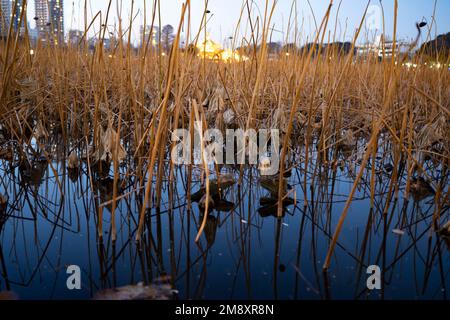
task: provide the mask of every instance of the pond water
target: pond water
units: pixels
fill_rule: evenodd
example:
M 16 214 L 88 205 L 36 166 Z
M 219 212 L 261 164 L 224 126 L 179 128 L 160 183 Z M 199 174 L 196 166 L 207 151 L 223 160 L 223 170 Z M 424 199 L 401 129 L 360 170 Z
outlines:
M 432 229 L 436 206 L 433 196 L 405 201 L 406 170 L 401 168 L 397 190 L 392 190 L 388 205 L 389 186 L 392 158 L 388 147 L 380 150 L 375 165 L 376 178 L 374 204 L 371 211 L 370 186 L 371 162 L 364 173 L 351 205 L 327 273 L 321 271 L 332 236 L 359 168 L 359 160 L 339 155 L 335 167 L 319 162 L 313 149 L 305 178 L 304 153 L 301 149 L 289 160 L 293 171 L 287 179 L 289 195 L 295 203 L 286 207 L 284 217 L 277 218 L 270 207 L 260 208 L 270 193 L 261 181 L 257 167 L 244 167 L 242 181 L 223 191 L 221 205 L 211 212 L 199 242 L 194 242 L 203 217 L 197 203 L 193 202 L 190 211 L 187 196 L 188 168 L 174 167 L 172 183 L 168 182 L 170 162 L 163 163 L 167 179 L 162 186 L 160 209 L 148 209 L 142 242 L 137 246 L 135 239 L 144 190 L 140 184 L 140 175 L 129 162 L 120 167 L 119 196 L 115 217 L 118 238 L 114 246 L 111 241 L 111 203 L 114 183 L 110 172 L 104 170 L 101 175 L 89 169 L 85 161 L 78 172 L 69 172 L 65 161 L 57 149 L 65 147 L 53 144 L 48 151 L 53 157 L 50 163 L 35 154 L 30 156 L 28 166 L 5 160 L 0 161 L 0 192 L 8 198 L 7 208 L 0 218 L 0 291 L 11 290 L 22 299 L 89 299 L 102 289 L 124 286 L 140 282 L 149 283 L 163 276 L 169 278 L 180 299 L 447 299 L 450 285 L 450 257 L 448 243 Z M 429 175 L 445 187 L 444 196 L 448 188 L 448 172 L 430 159 L 427 165 Z M 382 289 L 367 290 L 368 265 L 379 265 L 382 271 Z M 67 290 L 68 265 L 78 265 L 81 269 L 81 290 Z M 193 193 L 201 187 L 200 168 L 193 168 L 191 189 Z M 98 231 L 99 207 L 103 208 L 103 240 L 99 242 Z M 239 166 L 222 166 L 221 172 L 239 177 Z M 440 208 L 441 226 L 449 217 L 448 202 Z

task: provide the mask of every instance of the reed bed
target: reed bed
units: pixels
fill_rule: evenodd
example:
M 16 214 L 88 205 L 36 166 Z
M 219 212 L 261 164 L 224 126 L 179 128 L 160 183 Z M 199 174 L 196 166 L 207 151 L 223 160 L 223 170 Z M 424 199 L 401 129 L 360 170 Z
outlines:
M 161 209 L 161 202 L 166 192 L 173 199 L 178 167 L 170 162 L 171 132 L 181 127 L 193 132 L 195 120 L 203 122 L 205 127 L 253 129 L 276 128 L 283 133 L 280 172 L 277 177 L 278 217 L 282 219 L 283 201 L 287 195 L 283 190 L 282 175 L 294 167 L 304 174 L 303 186 L 304 194 L 296 194 L 295 199 L 302 199 L 304 208 L 315 204 L 308 202 L 308 189 L 312 181 L 320 179 L 321 168 L 330 168 L 335 172 L 341 163 L 338 155 L 343 154 L 359 168 L 354 173 L 353 186 L 340 219 L 333 227 L 329 251 L 323 267 L 328 270 L 342 225 L 367 166 L 371 172 L 369 178 L 372 207 L 380 177 L 375 171 L 375 162 L 380 150 L 389 146 L 392 170 L 389 180 L 383 219 L 389 220 L 389 205 L 400 197 L 408 199 L 419 181 L 425 181 L 434 191 L 433 229 L 437 232 L 445 221 L 441 221 L 441 213 L 448 205 L 449 192 L 448 181 L 449 150 L 450 78 L 447 68 L 432 69 L 422 64 L 425 58 L 420 52 L 411 59 L 418 68 L 405 68 L 401 60 L 391 58 L 380 61 L 375 57 L 364 59 L 344 54 L 337 48 L 324 45 L 329 38 L 327 24 L 331 18 L 329 9 L 323 18 L 314 39 L 317 49 L 287 52 L 271 59 L 267 54 L 266 42 L 270 35 L 270 20 L 276 5 L 266 0 L 265 15 L 252 24 L 251 33 L 247 38 L 255 44 L 246 61 L 228 63 L 204 59 L 179 48 L 182 28 L 191 28 L 189 18 L 190 0 L 184 3 L 172 50 L 165 56 L 158 50 L 150 50 L 148 45 L 137 51 L 120 41 L 112 50 L 106 50 L 100 42 L 93 52 L 88 50 L 84 39 L 76 46 L 46 46 L 40 41 L 32 52 L 28 38 L 10 33 L 8 38 L 0 43 L 0 77 L 1 85 L 0 108 L 0 153 L 3 159 L 24 166 L 30 163 L 30 158 L 43 157 L 53 171 L 58 187 L 62 191 L 51 149 L 52 137 L 58 134 L 70 170 L 86 164 L 88 180 L 93 190 L 100 188 L 94 175 L 112 176 L 112 196 L 96 203 L 99 240 L 103 235 L 103 207 L 110 206 L 113 243 L 117 237 L 114 215 L 120 200 L 132 194 L 139 206 L 135 218 L 139 222 L 135 240 L 141 243 L 148 215 Z M 205 162 L 201 165 L 189 165 L 184 168 L 188 181 L 186 199 L 190 199 L 193 172 L 201 172 L 200 179 L 206 187 L 205 213 L 198 230 L 197 241 L 207 225 L 207 215 L 210 198 L 210 181 L 214 176 L 220 179 L 221 166 L 208 166 Z M 104 19 L 100 13 L 86 28 L 85 35 L 92 24 L 107 25 L 109 11 Z M 196 43 L 203 32 L 203 25 L 187 37 Z M 126 195 L 119 193 L 129 177 L 135 178 Z M 248 3 L 244 2 L 241 19 L 245 19 Z M 302 157 L 295 156 L 298 146 L 304 147 Z M 361 36 L 358 31 L 354 36 L 353 47 Z M 123 31 L 118 38 L 126 38 L 130 33 Z M 400 188 L 402 176 L 406 182 L 405 188 Z M 155 14 L 148 19 L 155 23 Z

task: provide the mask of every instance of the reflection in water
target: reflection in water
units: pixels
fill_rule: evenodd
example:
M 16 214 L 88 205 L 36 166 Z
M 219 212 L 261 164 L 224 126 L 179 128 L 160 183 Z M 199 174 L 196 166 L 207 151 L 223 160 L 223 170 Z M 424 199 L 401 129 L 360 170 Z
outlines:
M 415 298 L 446 299 L 450 280 L 449 229 L 448 224 L 449 208 L 446 196 L 434 197 L 425 179 L 417 177 L 409 183 L 411 197 L 404 199 L 406 188 L 406 165 L 392 168 L 388 146 L 382 148 L 376 162 L 368 166 L 355 195 L 328 273 L 322 273 L 322 267 L 337 221 L 345 203 L 359 165 L 358 159 L 349 159 L 348 148 L 327 156 L 327 162 L 311 151 L 308 168 L 304 168 L 304 153 L 300 147 L 289 160 L 292 170 L 283 179 L 283 216 L 277 217 L 278 177 L 260 177 L 257 168 L 249 167 L 243 169 L 242 182 L 238 183 L 240 167 L 222 166 L 220 179 L 211 178 L 211 199 L 214 205 L 207 217 L 203 235 L 197 244 L 194 240 L 204 218 L 201 201 L 205 194 L 203 171 L 199 168 L 175 167 L 172 178 L 166 179 L 161 188 L 160 205 L 147 209 L 144 236 L 138 245 L 134 241 L 145 191 L 141 164 L 127 163 L 119 167 L 120 175 L 115 188 L 110 163 L 101 163 L 89 166 L 84 161 L 78 168 L 68 169 L 63 155 L 68 153 L 64 146 L 50 146 L 46 153 L 54 155 L 49 162 L 37 153 L 24 162 L 16 163 L 10 158 L 0 162 L 0 192 L 5 199 L 0 205 L 0 291 L 13 291 L 22 299 L 61 299 L 104 297 L 118 292 L 109 290 L 119 286 L 121 294 L 152 297 L 158 290 L 153 285 L 164 277 L 163 293 L 176 289 L 180 298 L 234 299 L 372 299 Z M 448 172 L 440 163 L 429 160 L 426 164 L 427 176 L 439 182 L 440 195 L 448 194 Z M 80 265 L 82 272 L 82 291 L 69 291 L 66 287 L 66 267 L 72 264 Z M 382 290 L 372 292 L 366 289 L 366 267 L 375 264 L 382 268 Z M 376 174 L 376 191 L 373 201 L 370 194 L 371 172 Z M 168 177 L 170 163 L 166 162 L 158 168 Z M 112 218 L 117 228 L 117 240 L 112 242 Z M 391 188 L 391 174 L 397 174 L 398 187 Z M 116 190 L 115 215 L 112 214 L 114 189 Z
M 207 243 L 208 247 L 212 247 L 215 241 L 217 229 L 218 222 L 216 218 L 212 215 L 208 215 L 205 226 L 204 233 Z M 203 220 L 204 216 L 200 216 L 200 220 Z

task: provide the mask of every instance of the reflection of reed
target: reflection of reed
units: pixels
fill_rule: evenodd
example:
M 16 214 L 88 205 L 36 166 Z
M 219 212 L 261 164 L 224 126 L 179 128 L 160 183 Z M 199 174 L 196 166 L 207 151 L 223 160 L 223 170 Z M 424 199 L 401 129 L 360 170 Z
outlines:
M 210 215 L 208 215 L 206 222 L 206 224 L 204 230 L 205 237 L 208 245 L 208 247 L 212 247 L 215 241 L 218 224 L 217 220 L 214 216 Z M 204 219 L 202 218 L 204 217 L 200 216 L 200 220 Z
M 245 167 L 243 173 L 243 183 L 226 185 L 214 197 L 214 205 L 206 219 L 203 238 L 195 245 L 193 239 L 204 218 L 203 212 L 191 204 L 190 190 L 199 190 L 203 170 L 194 166 L 187 168 L 161 165 L 162 183 L 159 205 L 146 209 L 142 241 L 137 246 L 133 241 L 138 225 L 137 213 L 142 208 L 144 196 L 138 165 L 132 162 L 124 164 L 117 179 L 116 196 L 114 198 L 114 179 L 109 177 L 110 167 L 106 164 L 99 166 L 82 163 L 74 178 L 64 164 L 53 162 L 62 186 L 62 194 L 46 161 L 16 169 L 2 166 L 1 188 L 8 197 L 8 205 L 2 217 L 1 232 L 10 231 L 13 237 L 0 240 L 1 274 L 7 289 L 17 286 L 27 287 L 35 283 L 37 275 L 44 271 L 44 262 L 52 261 L 53 282 L 64 269 L 63 261 L 59 258 L 67 249 L 67 244 L 59 239 L 81 234 L 86 235 L 77 240 L 77 246 L 86 246 L 88 263 L 83 267 L 89 296 L 93 296 L 97 291 L 123 285 L 123 279 L 119 275 L 125 271 L 129 284 L 134 285 L 141 281 L 147 285 L 160 276 L 167 276 L 171 288 L 181 287 L 181 297 L 192 298 L 208 297 L 211 289 L 208 276 L 211 268 L 222 268 L 215 265 L 217 250 L 225 245 L 230 252 L 220 252 L 227 258 L 229 297 L 258 297 L 261 293 L 254 290 L 260 266 L 253 263 L 260 251 L 273 247 L 273 259 L 270 263 L 272 284 L 271 297 L 284 298 L 291 295 L 296 298 L 309 297 L 328 299 L 338 296 L 333 289 L 340 283 L 335 276 L 350 274 L 338 263 L 352 261 L 353 298 L 368 298 L 370 294 L 365 287 L 365 268 L 371 264 L 380 264 L 383 270 L 384 298 L 389 296 L 388 286 L 396 282 L 395 275 L 405 257 L 414 260 L 414 277 L 424 280 L 417 284 L 418 295 L 426 296 L 438 286 L 445 287 L 447 282 L 445 255 L 446 239 L 443 232 L 430 237 L 430 231 L 442 229 L 448 215 L 448 189 L 441 188 L 447 195 L 439 199 L 427 197 L 420 201 L 416 198 L 402 199 L 395 194 L 404 190 L 408 182 L 406 167 L 399 165 L 398 169 L 386 170 L 390 155 L 390 147 L 383 145 L 376 161 L 367 168 L 353 200 L 355 204 L 363 204 L 364 223 L 357 223 L 359 230 L 347 229 L 347 236 L 358 241 L 341 240 L 336 243 L 336 254 L 332 259 L 334 272 L 323 274 L 317 262 L 322 259 L 336 222 L 334 214 L 346 199 L 347 193 L 345 188 L 352 180 L 351 172 L 358 169 L 358 162 L 352 163 L 337 149 L 329 149 L 325 160 L 316 159 L 318 153 L 312 152 L 308 168 L 293 166 L 292 176 L 284 180 L 284 215 L 277 218 L 278 181 L 273 179 L 262 183 L 255 168 Z M 111 212 L 113 199 L 116 199 L 115 221 L 117 226 L 117 240 L 112 242 L 112 215 L 98 216 L 99 208 L 105 208 Z M 292 227 L 298 221 L 298 227 L 295 251 L 287 251 L 285 242 L 292 242 Z M 371 200 L 371 172 L 377 175 L 372 209 L 367 205 Z M 13 264 L 12 260 L 20 260 L 22 247 L 37 255 L 27 255 L 25 263 Z M 300 161 L 305 158 L 304 149 L 299 148 L 289 161 Z M 231 177 L 237 174 L 233 168 L 224 166 L 221 171 Z M 430 162 L 429 176 L 442 167 Z M 395 173 L 398 178 L 398 192 L 390 177 Z M 99 223 L 104 225 L 104 238 L 99 236 Z M 292 287 L 285 285 L 286 278 L 292 278 Z M 393 234 L 392 229 L 403 230 L 403 235 Z M 41 231 L 44 224 L 50 227 L 48 232 Z M 274 226 L 273 233 L 268 232 L 267 225 Z M 441 178 L 441 185 L 446 185 L 446 176 Z M 434 220 L 437 209 L 441 220 Z M 11 270 L 20 268 L 21 276 Z

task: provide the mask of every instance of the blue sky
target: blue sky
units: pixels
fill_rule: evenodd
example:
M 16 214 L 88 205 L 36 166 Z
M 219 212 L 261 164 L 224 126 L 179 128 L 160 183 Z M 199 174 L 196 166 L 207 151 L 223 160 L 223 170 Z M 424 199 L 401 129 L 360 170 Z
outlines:
M 242 5 L 243 0 L 210 0 L 208 8 L 211 12 L 207 30 L 212 39 L 225 44 L 228 37 L 234 34 Z M 305 41 L 307 37 L 311 38 L 315 29 L 314 21 L 307 0 L 278 0 L 276 6 L 271 25 L 276 30 L 272 34 L 273 41 L 283 41 L 286 37 L 286 32 L 292 5 L 296 2 L 298 22 L 299 27 L 303 25 L 301 41 Z M 407 40 L 415 37 L 415 22 L 425 20 L 431 23 L 433 14 L 434 0 L 399 0 L 398 30 L 397 37 Z M 363 0 L 342 0 L 336 28 L 336 40 L 350 40 L 362 17 L 367 1 Z M 66 32 L 70 29 L 83 29 L 83 12 L 84 0 L 65 0 L 65 26 Z M 432 37 L 450 31 L 450 0 L 437 0 L 436 14 L 435 18 L 436 22 L 432 30 Z M 171 24 L 177 27 L 180 17 L 182 0 L 160 0 L 162 24 Z M 137 16 L 133 26 L 132 36 L 133 42 L 137 43 L 139 36 L 139 27 L 143 24 L 144 2 L 146 2 L 148 19 L 150 19 L 153 0 L 135 0 L 134 12 Z M 383 0 L 382 3 L 384 8 L 386 33 L 392 36 L 393 30 L 394 0 Z M 192 28 L 198 30 L 204 7 L 205 0 L 191 0 L 192 8 L 191 14 Z M 129 21 L 131 6 L 131 0 L 113 0 L 111 19 L 108 24 L 113 24 L 117 19 L 116 1 L 122 3 L 123 21 Z M 319 25 L 329 3 L 329 0 L 310 0 L 311 6 Z M 88 0 L 89 8 L 88 19 L 92 18 L 98 11 L 106 12 L 109 0 Z M 264 14 L 265 0 L 253 0 L 254 5 L 253 18 Z M 335 0 L 332 11 L 332 17 L 328 29 L 334 34 L 337 9 L 340 0 Z M 34 0 L 29 0 L 29 10 L 28 15 L 30 23 L 33 24 L 34 10 Z M 240 30 L 240 37 L 250 34 L 245 16 L 244 22 Z M 372 0 L 370 4 L 379 7 L 379 0 Z M 364 31 L 361 40 L 365 40 L 368 34 Z M 97 30 L 100 23 L 96 23 Z M 271 5 L 273 0 L 268 0 Z

